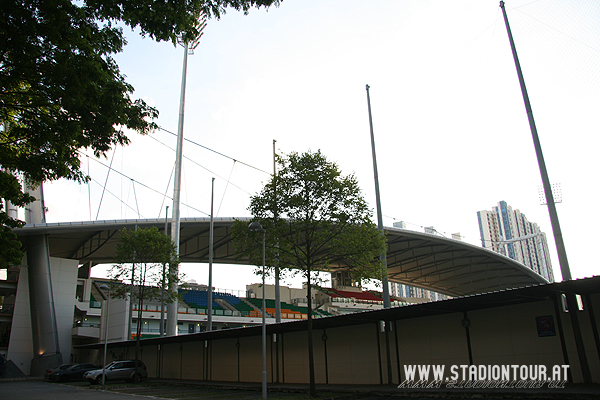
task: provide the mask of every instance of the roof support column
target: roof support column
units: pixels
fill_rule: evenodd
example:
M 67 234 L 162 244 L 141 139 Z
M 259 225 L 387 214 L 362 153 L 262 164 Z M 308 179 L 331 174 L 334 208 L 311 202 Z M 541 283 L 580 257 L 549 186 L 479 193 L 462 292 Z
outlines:
M 60 352 L 52 286 L 47 235 L 36 235 L 28 238 L 26 247 L 28 271 L 28 277 L 30 301 L 31 323 L 33 350 L 34 357 L 31 362 L 30 376 L 43 376 L 46 369 L 62 363 L 62 356 Z M 45 209 L 43 201 L 43 190 L 41 185 L 35 189 L 27 188 L 28 192 L 36 198 L 34 202 L 28 205 L 26 216 L 27 224 L 45 223 Z

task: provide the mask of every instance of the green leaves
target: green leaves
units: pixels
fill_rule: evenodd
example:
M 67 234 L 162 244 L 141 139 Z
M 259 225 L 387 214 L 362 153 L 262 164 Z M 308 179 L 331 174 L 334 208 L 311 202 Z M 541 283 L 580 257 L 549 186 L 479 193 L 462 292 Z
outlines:
M 146 229 L 131 230 L 123 229 L 120 233 L 119 241 L 116 248 L 115 259 L 116 263 L 156 263 L 160 264 L 165 263 L 175 263 L 177 258 L 174 245 L 169 237 L 154 227 Z
M 327 160 L 319 151 L 315 153 L 309 151 L 303 154 L 293 153 L 277 159 L 279 165 L 278 174 L 269 181 L 258 195 L 252 197 L 249 208 L 255 220 L 259 222 L 266 231 L 265 236 L 267 265 L 290 271 L 301 271 L 306 279 L 307 300 L 308 308 L 312 310 L 312 300 L 311 289 L 314 271 L 328 271 L 331 265 L 344 266 L 352 271 L 352 279 L 360 282 L 371 279 L 382 279 L 384 267 L 377 257 L 385 248 L 385 239 L 371 221 L 371 213 L 362 195 L 356 179 L 353 175 L 343 177 L 337 165 Z M 252 262 L 259 266 L 262 255 L 262 233 L 249 232 L 247 221 L 235 221 L 232 232 L 232 239 L 239 252 L 249 257 Z M 309 378 L 311 395 L 316 396 L 314 374 L 312 327 L 312 311 L 308 315 Z
M 198 20 L 203 16 L 219 19 L 226 11 L 228 7 L 246 13 L 252 8 L 268 7 L 272 5 L 279 6 L 280 0 L 190 0 L 182 1 L 160 0 L 85 0 L 85 9 L 87 14 L 98 20 L 117 21 L 122 21 L 133 28 L 138 27 L 143 35 L 147 35 L 157 41 L 169 41 L 176 43 L 181 34 L 189 38 L 194 38 L 198 36 L 199 28 Z
M 179 283 L 179 278 L 173 271 L 177 271 L 178 259 L 174 244 L 168 236 L 159 231 L 155 226 L 151 228 L 132 230 L 123 229 L 120 234 L 115 253 L 115 260 L 118 264 L 114 265 L 109 272 L 110 278 L 116 282 L 126 282 L 135 286 L 140 290 L 134 291 L 134 295 L 143 301 L 159 299 L 161 291 L 163 287 L 170 297 L 167 302 L 171 302 L 175 299 L 174 294 L 167 290 L 173 282 Z M 129 286 L 120 284 L 115 286 L 115 293 L 122 296 L 129 291 Z
M 154 227 L 146 229 L 121 230 L 115 253 L 115 261 L 119 263 L 111 268 L 109 275 L 113 281 L 111 292 L 117 297 L 124 297 L 130 292 L 131 300 L 137 302 L 137 329 L 135 358 L 138 359 L 144 303 L 154 300 L 162 300 L 166 303 L 172 303 L 178 298 L 178 292 L 169 290 L 174 284 L 179 284 L 179 277 L 177 273 L 178 258 L 175 245 L 168 236 Z M 127 281 L 131 285 L 126 285 Z
M 90 149 L 97 157 L 104 156 L 113 146 L 129 144 L 123 129 L 129 129 L 146 135 L 158 127 L 153 121 L 158 115 L 158 111 L 141 100 L 131 99 L 134 89 L 126 80 L 111 55 L 122 51 L 126 42 L 119 24 L 140 28 L 142 34 L 159 41 L 177 42 L 178 38 L 195 38 L 199 33 L 201 15 L 219 18 L 228 6 L 246 12 L 252 7 L 278 5 L 278 0 L 80 0 L 1 0 L 0 5 L 0 164 L 3 183 L 9 180 L 8 175 L 18 175 L 34 184 L 64 178 L 82 181 L 87 179 L 80 169 L 79 150 Z M 24 195 L 19 181 L 14 177 L 8 190 L 1 189 L 1 199 L 20 205 L 28 198 Z M 12 227 L 20 223 L 8 217 L 0 205 L 1 227 Z M 13 247 L 1 236 L 0 245 Z M 13 190 L 15 182 L 19 183 L 18 190 Z
M 355 280 L 380 279 L 383 271 L 379 258 L 380 252 L 385 251 L 385 240 L 371 220 L 372 213 L 363 197 L 354 175 L 343 176 L 337 165 L 327 160 L 320 152 L 294 153 L 278 158 L 278 175 L 270 180 L 258 195 L 252 197 L 249 209 L 255 218 L 266 230 L 266 242 L 267 264 L 291 269 L 328 271 L 332 264 L 341 264 L 352 270 Z M 260 265 L 262 258 L 262 234 L 249 232 L 247 222 L 235 221 L 232 237 L 239 251 L 249 257 L 254 264 Z
M 122 129 L 127 127 L 145 135 L 157 126 L 149 120 L 157 117 L 158 112 L 140 100 L 132 100 L 133 87 L 126 83 L 110 54 L 123 50 L 124 40 L 120 29 L 102 26 L 81 7 L 67 0 L 31 1 L 6 0 L 0 3 L 0 123 L 0 163 L 5 173 L 23 174 L 24 178 L 36 184 L 61 178 L 83 181 L 78 152 L 81 148 L 89 148 L 98 156 L 103 155 L 115 145 L 124 145 L 129 142 Z M 19 205 L 23 198 L 22 187 L 19 191 L 3 192 L 1 197 Z

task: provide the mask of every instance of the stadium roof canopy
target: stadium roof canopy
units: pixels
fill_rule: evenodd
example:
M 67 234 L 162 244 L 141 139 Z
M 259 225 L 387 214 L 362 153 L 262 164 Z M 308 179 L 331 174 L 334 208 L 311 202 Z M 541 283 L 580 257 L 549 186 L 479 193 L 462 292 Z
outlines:
M 388 244 L 387 262 L 389 281 L 420 287 L 453 296 L 462 296 L 533 285 L 547 282 L 543 277 L 516 261 L 486 249 L 459 241 L 439 236 L 402 229 L 386 228 Z M 130 229 L 156 227 L 164 230 L 166 221 L 159 219 L 116 220 L 80 222 L 29 224 L 14 231 L 23 243 L 32 235 L 47 235 L 51 257 L 74 259 L 93 265 L 113 262 L 113 257 L 120 230 L 124 228 Z M 180 247 L 180 260 L 184 263 L 208 263 L 210 218 L 183 218 L 181 222 Z M 248 264 L 248 260 L 236 254 L 231 241 L 231 228 L 234 218 L 215 218 L 214 223 L 214 263 L 229 264 Z M 332 270 L 344 270 L 343 266 L 332 266 Z

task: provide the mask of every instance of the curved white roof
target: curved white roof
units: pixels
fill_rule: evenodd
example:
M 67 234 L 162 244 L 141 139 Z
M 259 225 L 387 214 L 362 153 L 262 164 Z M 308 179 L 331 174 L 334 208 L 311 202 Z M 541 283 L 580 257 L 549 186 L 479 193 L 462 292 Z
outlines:
M 417 286 L 453 296 L 469 295 L 511 288 L 547 283 L 545 279 L 524 265 L 504 256 L 486 249 L 459 241 L 404 229 L 386 228 L 388 244 L 387 260 L 389 281 Z M 26 242 L 29 235 L 47 234 L 51 257 L 77 259 L 81 263 L 90 262 L 94 265 L 113 262 L 113 256 L 120 230 L 126 227 L 133 230 L 136 225 L 143 229 L 153 226 L 163 230 L 166 222 L 160 219 L 116 220 L 58 223 L 32 224 L 13 230 L 22 242 Z M 209 218 L 183 218 L 181 222 L 180 247 L 180 261 L 186 263 L 208 263 Z M 248 260 L 235 254 L 230 238 L 233 218 L 214 218 L 214 262 L 228 264 L 248 264 Z M 247 218 L 238 218 L 244 220 L 251 220 Z

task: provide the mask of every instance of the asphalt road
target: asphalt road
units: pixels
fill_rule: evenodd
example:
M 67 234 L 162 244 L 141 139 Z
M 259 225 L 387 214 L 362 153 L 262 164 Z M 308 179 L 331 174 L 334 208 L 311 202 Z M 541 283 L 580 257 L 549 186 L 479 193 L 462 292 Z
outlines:
M 51 383 L 46 381 L 26 379 L 26 380 L 0 381 L 0 400 L 123 400 L 150 399 L 191 400 L 195 399 L 206 400 L 257 400 L 262 398 L 260 390 L 233 389 L 198 386 L 175 385 L 146 383 L 141 385 L 136 385 L 116 383 L 107 386 L 107 390 L 102 390 L 101 386 L 91 386 L 85 382 L 76 382 L 64 384 L 60 383 Z M 270 400 L 282 399 L 289 400 L 310 399 L 309 394 L 293 392 L 269 392 L 268 396 Z M 327 393 L 320 393 L 319 399 L 364 399 L 364 395 L 355 395 Z
M 106 390 L 99 386 L 91 386 L 88 382 L 52 383 L 36 379 L 24 379 L 20 380 L 0 380 L 0 400 L 141 400 L 145 399 L 194 400 L 261 400 L 260 387 L 250 384 L 226 385 L 218 386 L 206 383 L 162 380 L 149 380 L 137 385 L 115 382 L 107 385 Z M 495 391 L 479 392 L 468 391 L 460 392 L 426 391 L 410 392 L 400 391 L 393 385 L 379 387 L 341 386 L 330 385 L 317 388 L 317 400 L 414 400 L 418 399 L 437 400 L 472 400 L 476 399 L 513 400 L 600 400 L 600 385 L 579 385 L 559 391 L 535 392 Z M 306 387 L 302 390 L 294 385 L 280 385 L 270 386 L 268 396 L 269 400 L 313 400 L 306 391 Z
M 131 396 L 125 394 L 106 391 L 90 390 L 89 385 L 83 386 L 77 386 L 51 383 L 39 380 L 17 380 L 13 381 L 0 381 L 0 400 L 123 400 L 127 399 L 132 400 Z M 135 397 L 138 399 L 151 399 L 154 397 L 146 396 Z

